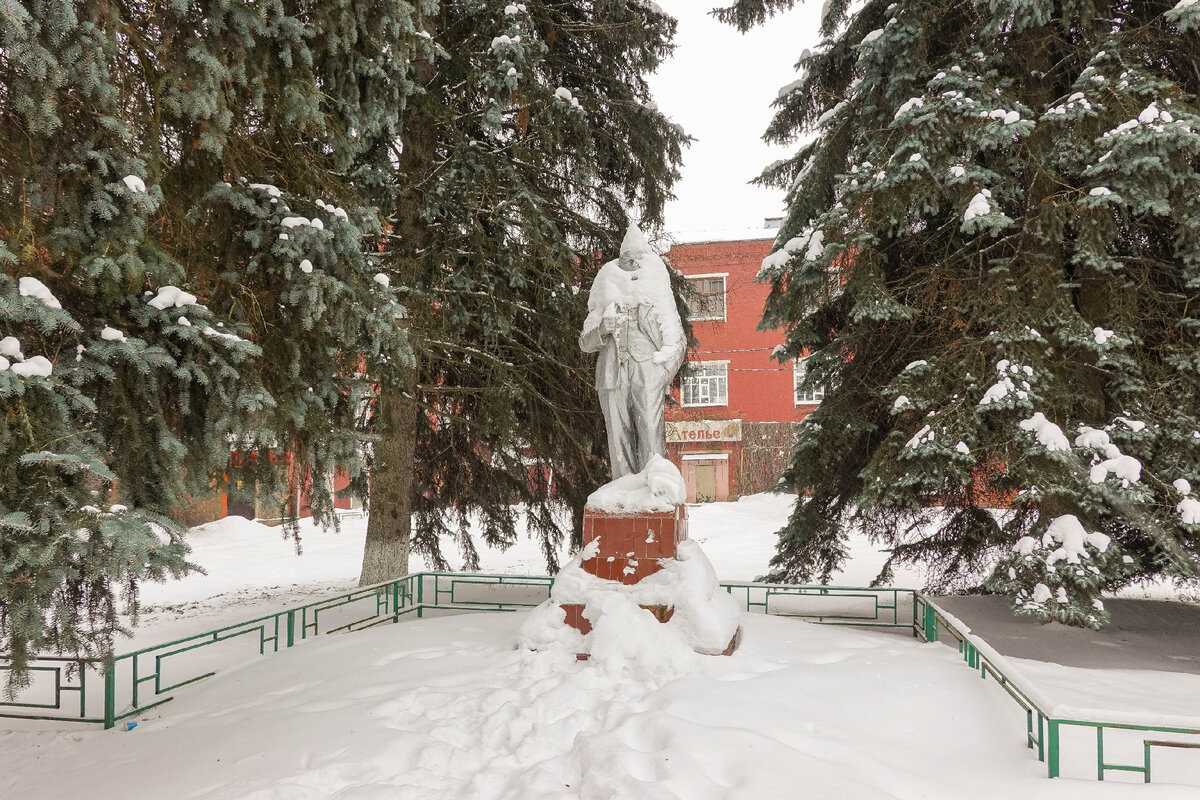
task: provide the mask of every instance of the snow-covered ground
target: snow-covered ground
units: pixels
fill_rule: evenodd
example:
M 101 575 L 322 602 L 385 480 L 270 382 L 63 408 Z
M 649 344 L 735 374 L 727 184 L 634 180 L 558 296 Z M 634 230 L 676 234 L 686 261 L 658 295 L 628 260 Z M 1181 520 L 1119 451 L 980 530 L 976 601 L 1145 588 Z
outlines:
M 30 723 L 0 724 L 0 797 L 195 798 L 265 800 L 407 798 L 529 798 L 644 799 L 771 798 L 1193 798 L 1197 789 L 1158 781 L 1195 781 L 1196 751 L 1155 752 L 1155 785 L 1121 785 L 1141 775 L 1111 774 L 1104 784 L 1094 782 L 1094 732 L 1065 735 L 1064 773 L 1083 780 L 1047 780 L 1044 766 L 1023 746 L 1024 714 L 992 681 L 981 681 L 952 648 L 916 642 L 907 635 L 818 626 L 792 619 L 745 615 L 741 648 L 729 658 L 697 656 L 577 662 L 569 653 L 521 651 L 513 646 L 527 613 L 445 616 L 313 640 L 268 658 L 252 658 L 182 692 L 172 702 L 143 714 L 131 732 L 62 726 L 38 730 Z M 303 530 L 303 556 L 276 529 L 233 518 L 192 531 L 193 558 L 210 573 L 144 589 L 147 612 L 135 640 L 140 645 L 173 639 L 350 588 L 357 577 L 366 522 L 347 519 L 340 534 Z M 1200 722 L 1200 676 L 1160 671 L 1092 670 L 1014 659 L 1018 671 L 1065 708 L 1165 714 Z M 760 495 L 732 503 L 692 507 L 690 529 L 724 580 L 752 579 L 764 572 L 792 498 Z M 484 552 L 484 571 L 544 575 L 545 567 L 536 545 L 525 541 L 502 553 Z M 885 556 L 860 537 L 852 539 L 853 559 L 836 583 L 861 586 L 872 577 Z M 1106 762 L 1140 764 L 1141 740 L 1106 739 Z M 898 575 L 897 585 L 920 586 L 920 575 Z
M 729 658 L 699 656 L 647 670 L 630 663 L 580 663 L 560 652 L 533 653 L 512 648 L 524 614 L 467 615 L 425 620 L 321 639 L 221 674 L 148 715 L 131 732 L 78 731 L 0 734 L 0 765 L 5 797 L 63 798 L 305 800 L 461 799 L 714 800 L 718 798 L 1088 798 L 1195 798 L 1196 788 L 1166 785 L 1136 786 L 1044 778 L 1043 766 L 1021 745 L 1022 716 L 1003 693 L 962 666 L 954 650 L 892 634 L 869 633 L 756 615 L 745 620 L 743 646 Z

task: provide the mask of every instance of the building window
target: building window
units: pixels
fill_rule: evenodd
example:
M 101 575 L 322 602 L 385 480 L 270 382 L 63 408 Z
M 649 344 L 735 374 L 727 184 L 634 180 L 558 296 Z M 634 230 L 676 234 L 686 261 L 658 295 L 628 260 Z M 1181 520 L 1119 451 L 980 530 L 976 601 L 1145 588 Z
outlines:
M 708 362 L 706 363 L 692 363 L 688 365 L 687 373 L 682 382 L 682 406 L 723 406 L 728 404 L 727 362 Z
M 806 359 L 795 359 L 794 364 L 794 399 L 796 405 L 809 404 L 818 404 L 823 400 L 825 391 L 822 385 L 811 386 L 806 390 L 801 390 L 807 371 L 805 363 Z
M 688 295 L 688 304 L 692 320 L 724 320 L 726 316 L 725 295 L 725 275 L 689 277 L 688 281 L 690 289 Z

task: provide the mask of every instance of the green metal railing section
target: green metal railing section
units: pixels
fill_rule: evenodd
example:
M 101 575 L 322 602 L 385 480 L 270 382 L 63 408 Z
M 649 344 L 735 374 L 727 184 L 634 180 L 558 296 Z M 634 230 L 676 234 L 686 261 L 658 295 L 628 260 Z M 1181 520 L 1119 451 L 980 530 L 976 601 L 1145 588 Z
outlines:
M 916 593 L 913 598 L 912 628 L 914 636 L 926 642 L 940 642 L 944 633 L 955 641 L 966 665 L 979 671 L 981 679 L 992 678 L 1026 714 L 1026 746 L 1037 751 L 1038 759 L 1047 765 L 1048 778 L 1061 776 L 1064 733 L 1071 731 L 1094 729 L 1096 780 L 1104 781 L 1107 772 L 1124 772 L 1141 773 L 1146 784 L 1152 781 L 1152 751 L 1165 748 L 1200 752 L 1200 728 L 1128 723 L 1058 717 L 1050 713 L 1054 704 L 1037 694 L 1032 686 L 1022 687 L 1014 677 L 1015 673 L 1003 658 L 965 625 L 936 605 L 930 598 Z M 1141 763 L 1109 763 L 1105 756 L 1105 732 L 1130 735 L 1141 739 Z M 1164 739 L 1159 734 L 1166 734 L 1176 738 Z M 1073 743 L 1080 744 L 1078 736 Z
M 0 717 L 103 724 L 107 728 L 172 700 L 176 691 L 213 675 L 217 670 L 245 660 L 246 656 L 274 654 L 318 635 L 359 630 L 399 621 L 410 614 L 421 618 L 426 612 L 505 611 L 535 606 L 547 599 L 554 579 L 547 577 L 421 573 L 373 586 L 365 587 L 235 624 L 114 656 L 106 661 L 45 656 L 30 662 L 31 685 L 14 699 L 0 702 Z M 0 671 L 10 668 L 0 655 Z M 103 693 L 91 687 L 102 684 Z
M 117 655 L 105 662 L 45 656 L 32 664 L 33 684 L 16 701 L 0 702 L 0 717 L 102 723 L 107 729 L 171 700 L 176 692 L 250 656 L 273 654 L 321 634 L 362 630 L 409 616 L 467 611 L 507 611 L 536 606 L 547 599 L 554 581 L 552 577 L 435 573 L 417 573 L 404 578 L 351 591 L 228 626 Z M 800 617 L 821 623 L 907 629 L 910 590 L 796 586 L 730 582 L 720 584 L 750 612 Z M 103 693 L 88 687 L 103 685 Z
M 721 586 L 740 600 L 745 610 L 779 616 L 799 617 L 812 622 L 838 625 L 895 628 L 908 628 L 912 625 L 911 610 L 916 592 L 910 589 L 815 586 L 730 582 L 722 582 Z

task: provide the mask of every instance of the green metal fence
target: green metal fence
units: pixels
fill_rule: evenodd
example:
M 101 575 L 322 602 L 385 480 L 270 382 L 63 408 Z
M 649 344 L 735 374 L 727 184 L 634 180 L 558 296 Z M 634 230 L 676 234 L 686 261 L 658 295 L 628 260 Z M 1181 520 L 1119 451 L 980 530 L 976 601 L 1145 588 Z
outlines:
M 1096 778 L 1103 781 L 1109 772 L 1141 773 L 1145 783 L 1151 782 L 1153 750 L 1165 748 L 1200 751 L 1200 728 L 1128 723 L 1058 717 L 1049 712 L 1053 705 L 1038 694 L 1033 686 L 1022 684 L 1006 661 L 979 637 L 971 633 L 968 627 L 938 606 L 929 598 L 916 593 L 913 598 L 913 635 L 926 642 L 940 642 L 944 633 L 955 641 L 966 665 L 979 671 L 981 678 L 994 680 L 1026 714 L 1026 746 L 1036 750 L 1039 760 L 1046 763 L 1048 778 L 1061 776 L 1064 748 L 1064 735 L 1067 731 L 1093 729 Z M 1105 732 L 1128 732 L 1141 739 L 1141 763 L 1109 763 L 1105 756 Z M 1162 739 L 1161 734 L 1172 735 L 1174 739 Z
M 440 573 L 418 573 L 374 586 L 354 590 L 242 622 L 117 655 L 106 661 L 48 657 L 35 660 L 31 666 L 35 684 L 17 700 L 0 703 L 0 717 L 101 723 L 108 728 L 171 700 L 176 692 L 250 656 L 275 653 L 321 634 L 361 630 L 415 615 L 469 611 L 506 611 L 536 606 L 548 598 L 553 582 L 552 577 Z M 741 601 L 746 611 L 800 617 L 822 623 L 897 628 L 908 628 L 906 596 L 915 594 L 910 590 L 796 586 L 723 582 L 722 586 Z M 103 686 L 102 693 L 89 688 L 97 684 Z
M 814 586 L 732 582 L 722 582 L 721 586 L 741 601 L 744 610 L 779 616 L 801 617 L 809 621 L 827 624 L 892 628 L 908 628 L 912 625 L 911 600 L 917 593 L 911 589 Z

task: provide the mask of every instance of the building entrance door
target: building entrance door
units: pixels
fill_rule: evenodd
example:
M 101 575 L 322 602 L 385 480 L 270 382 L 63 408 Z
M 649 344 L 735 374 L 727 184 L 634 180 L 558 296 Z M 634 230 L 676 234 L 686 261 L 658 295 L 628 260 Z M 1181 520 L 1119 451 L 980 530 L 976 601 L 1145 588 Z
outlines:
M 238 468 L 231 468 L 229 474 L 227 492 L 227 516 L 240 516 L 250 519 L 254 519 L 256 515 L 256 495 L 254 482 L 246 477 L 242 469 Z
M 696 485 L 696 502 L 711 502 L 717 499 L 717 468 L 715 464 L 708 463 L 695 465 Z

